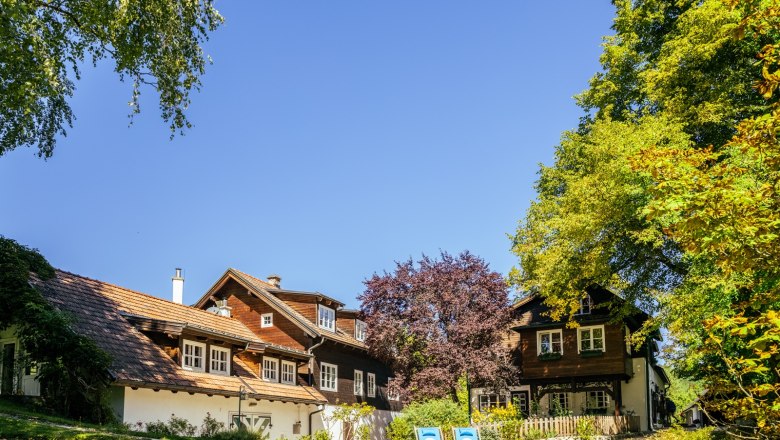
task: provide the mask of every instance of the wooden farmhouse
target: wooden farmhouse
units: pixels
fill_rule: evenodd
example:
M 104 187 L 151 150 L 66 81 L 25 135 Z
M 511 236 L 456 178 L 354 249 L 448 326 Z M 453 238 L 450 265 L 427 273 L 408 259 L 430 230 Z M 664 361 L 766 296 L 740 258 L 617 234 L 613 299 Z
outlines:
M 369 355 L 365 341 L 366 327 L 357 311 L 343 309 L 345 304 L 320 293 L 282 289 L 278 275 L 262 280 L 230 268 L 193 307 L 181 304 L 183 281 L 180 270 L 173 279 L 173 302 L 59 270 L 53 278 L 44 282 L 32 276 L 31 282 L 51 304 L 72 316 L 75 331 L 91 338 L 113 358 L 111 404 L 120 420 L 131 425 L 169 419 L 172 413 L 199 427 L 207 413 L 228 426 L 242 425 L 254 430 L 262 428 L 273 439 L 281 437 L 293 438 L 327 427 L 339 439 L 342 428 L 328 418 L 336 405 L 342 403 L 365 402 L 377 408 L 372 420 L 376 437 L 380 438 L 394 411 L 400 409 L 400 402 L 389 397 L 386 388 L 391 370 Z M 40 395 L 34 366 L 20 367 L 22 354 L 13 328 L 0 331 L 0 346 L 3 356 L 0 372 L 0 394 Z
M 506 390 L 492 390 L 488 388 L 476 388 L 472 390 L 472 406 L 482 411 L 512 402 L 524 412 L 544 416 L 566 414 L 637 415 L 640 419 L 640 430 L 646 431 L 663 422 L 665 413 L 666 390 L 669 384 L 668 377 L 656 359 L 660 334 L 655 334 L 638 349 L 633 349 L 627 341 L 630 334 L 639 329 L 649 316 L 637 309 L 632 315 L 618 323 L 612 322 L 607 306 L 623 301 L 607 289 L 592 289 L 582 301 L 575 317 L 577 328 L 569 328 L 566 323 L 553 321 L 548 314 L 549 309 L 539 295 L 531 295 L 515 303 L 512 307 L 513 320 L 504 339 L 518 372 L 515 383 Z

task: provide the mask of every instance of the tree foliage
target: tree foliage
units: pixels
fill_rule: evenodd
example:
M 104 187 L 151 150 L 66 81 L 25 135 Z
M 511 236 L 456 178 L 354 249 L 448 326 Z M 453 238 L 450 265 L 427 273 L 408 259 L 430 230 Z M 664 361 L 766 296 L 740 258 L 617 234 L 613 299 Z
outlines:
M 42 385 L 42 392 L 46 404 L 58 412 L 75 418 L 103 422 L 112 418 L 112 412 L 106 405 L 109 378 L 110 357 L 89 339 L 72 331 L 70 318 L 50 305 L 30 283 L 31 275 L 43 280 L 51 278 L 55 271 L 37 251 L 21 245 L 10 239 L 0 236 L 0 329 L 14 328 L 27 359 L 20 359 L 27 364 L 32 363 L 38 365 L 38 378 Z
M 775 101 L 780 80 L 780 2 L 773 0 L 638 1 L 616 0 L 615 35 L 607 38 L 601 60 L 605 71 L 596 75 L 578 100 L 586 112 L 577 131 L 564 133 L 552 167 L 542 167 L 537 187 L 538 196 L 515 235 L 513 248 L 522 265 L 512 273 L 512 280 L 523 289 L 541 292 L 556 318 L 567 319 L 587 286 L 598 283 L 660 315 L 646 329 L 666 325 L 676 346 L 671 358 L 679 375 L 701 381 L 708 391 L 705 409 L 722 414 L 730 430 L 743 436 L 772 437 L 780 436 L 780 300 L 778 263 L 780 155 L 777 133 L 780 128 L 780 112 Z
M 366 289 L 359 298 L 368 324 L 367 342 L 373 354 L 390 365 L 396 376 L 389 383 L 390 390 L 399 394 L 406 400 L 449 396 L 455 399 L 459 379 L 467 373 L 471 381 L 488 383 L 506 376 L 508 365 L 507 353 L 501 344 L 501 333 L 506 328 L 509 318 L 507 286 L 499 273 L 491 271 L 483 260 L 467 252 L 454 257 L 442 251 L 439 261 L 425 256 L 415 265 L 412 260 L 397 263 L 394 273 L 376 274 L 365 281 Z
M 114 59 L 114 69 L 122 80 L 126 78 L 132 82 L 131 114 L 138 113 L 142 85 L 152 86 L 158 94 L 161 116 L 170 126 L 172 134 L 190 126 L 184 113 L 190 102 L 190 91 L 199 89 L 201 76 L 207 63 L 201 45 L 223 20 L 209 0 L 134 0 L 111 2 L 87 0 L 3 0 L 0 4 L 0 155 L 21 146 L 37 146 L 39 156 L 51 157 L 58 135 L 64 135 L 75 117 L 68 102 L 80 77 L 80 68 L 86 63 L 95 64 L 103 58 Z

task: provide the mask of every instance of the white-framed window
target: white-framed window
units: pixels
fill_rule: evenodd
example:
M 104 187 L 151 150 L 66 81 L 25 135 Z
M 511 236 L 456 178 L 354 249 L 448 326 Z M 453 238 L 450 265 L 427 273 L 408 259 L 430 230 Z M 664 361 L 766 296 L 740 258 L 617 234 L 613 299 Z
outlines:
M 578 315 L 589 314 L 591 313 L 592 303 L 592 301 L 590 295 L 586 294 L 583 298 L 580 299 L 580 308 L 576 314 Z
M 199 342 L 187 340 L 184 340 L 183 345 L 182 368 L 186 370 L 198 372 L 205 372 L 205 360 L 206 344 Z
M 376 397 L 376 378 L 374 373 L 367 373 L 367 396 L 370 397 Z
M 337 365 L 321 362 L 320 367 L 321 372 L 320 377 L 320 389 L 328 391 L 338 391 L 337 385 L 338 367 Z
M 362 396 L 364 387 L 363 380 L 363 371 L 359 370 L 354 370 L 354 379 L 353 383 L 354 387 L 354 394 Z
M 261 328 L 264 328 L 273 327 L 273 313 L 265 313 L 261 315 Z
M 558 330 L 539 331 L 537 334 L 538 354 L 558 353 L 562 355 L 562 330 L 558 329 Z
M 609 395 L 604 391 L 587 391 L 586 409 L 608 409 L 610 402 Z
M 263 380 L 273 382 L 279 382 L 279 377 L 278 373 L 279 369 L 279 360 L 275 358 L 263 357 L 262 367 L 262 376 Z
M 579 351 L 599 351 L 597 350 L 605 351 L 604 330 L 604 325 L 599 326 L 581 327 L 578 330 Z
M 227 348 L 211 346 L 210 351 L 210 372 L 214 374 L 225 375 L 225 376 L 229 375 L 231 353 L 230 349 Z
M 568 393 L 549 393 L 549 410 L 551 415 L 559 415 L 553 413 L 557 410 L 566 411 L 570 411 L 570 402 Z
M 296 374 L 296 365 L 294 362 L 286 361 L 282 361 L 281 366 L 281 382 L 287 384 L 295 384 Z
M 366 339 L 367 330 L 367 326 L 365 322 L 360 320 L 355 320 L 355 338 L 359 341 L 365 341 Z
M 326 329 L 331 331 L 335 331 L 335 310 L 325 306 L 319 304 L 318 309 L 318 324 L 320 328 Z
M 483 394 L 479 396 L 479 408 L 480 412 L 485 412 L 492 408 L 501 407 L 507 407 L 507 396 L 502 394 Z

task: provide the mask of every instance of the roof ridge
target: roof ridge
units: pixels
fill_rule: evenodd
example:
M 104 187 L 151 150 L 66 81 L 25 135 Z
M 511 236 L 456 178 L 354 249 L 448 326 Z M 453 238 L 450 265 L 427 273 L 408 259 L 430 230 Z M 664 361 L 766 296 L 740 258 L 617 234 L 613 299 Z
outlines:
M 264 280 L 258 278 L 252 275 L 233 267 L 229 267 L 228 269 L 239 273 L 240 274 L 248 277 L 263 284 L 272 288 L 277 289 L 277 287 L 271 284 Z
M 235 318 L 212 313 L 202 309 L 183 304 L 178 303 L 156 296 L 108 282 L 92 278 L 64 270 L 55 267 L 55 271 L 101 284 L 123 290 L 128 292 L 164 302 L 172 306 L 185 308 L 189 311 L 194 311 L 198 313 L 203 313 L 223 319 L 230 320 L 236 322 L 243 323 Z

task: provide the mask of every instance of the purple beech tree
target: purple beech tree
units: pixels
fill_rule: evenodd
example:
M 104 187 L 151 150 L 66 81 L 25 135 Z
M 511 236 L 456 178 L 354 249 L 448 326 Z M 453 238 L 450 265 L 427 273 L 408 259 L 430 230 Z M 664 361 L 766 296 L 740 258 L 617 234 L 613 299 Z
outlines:
M 368 327 L 367 340 L 373 355 L 390 365 L 396 374 L 389 384 L 389 392 L 401 395 L 404 400 L 450 396 L 455 397 L 459 379 L 467 373 L 472 383 L 501 385 L 511 372 L 507 350 L 502 345 L 502 333 L 506 330 L 509 319 L 508 287 L 501 275 L 491 270 L 482 259 L 465 251 L 455 258 L 444 251 L 438 261 L 424 255 L 416 266 L 413 261 L 396 262 L 395 273 L 375 274 L 364 282 L 366 288 L 360 298 Z

